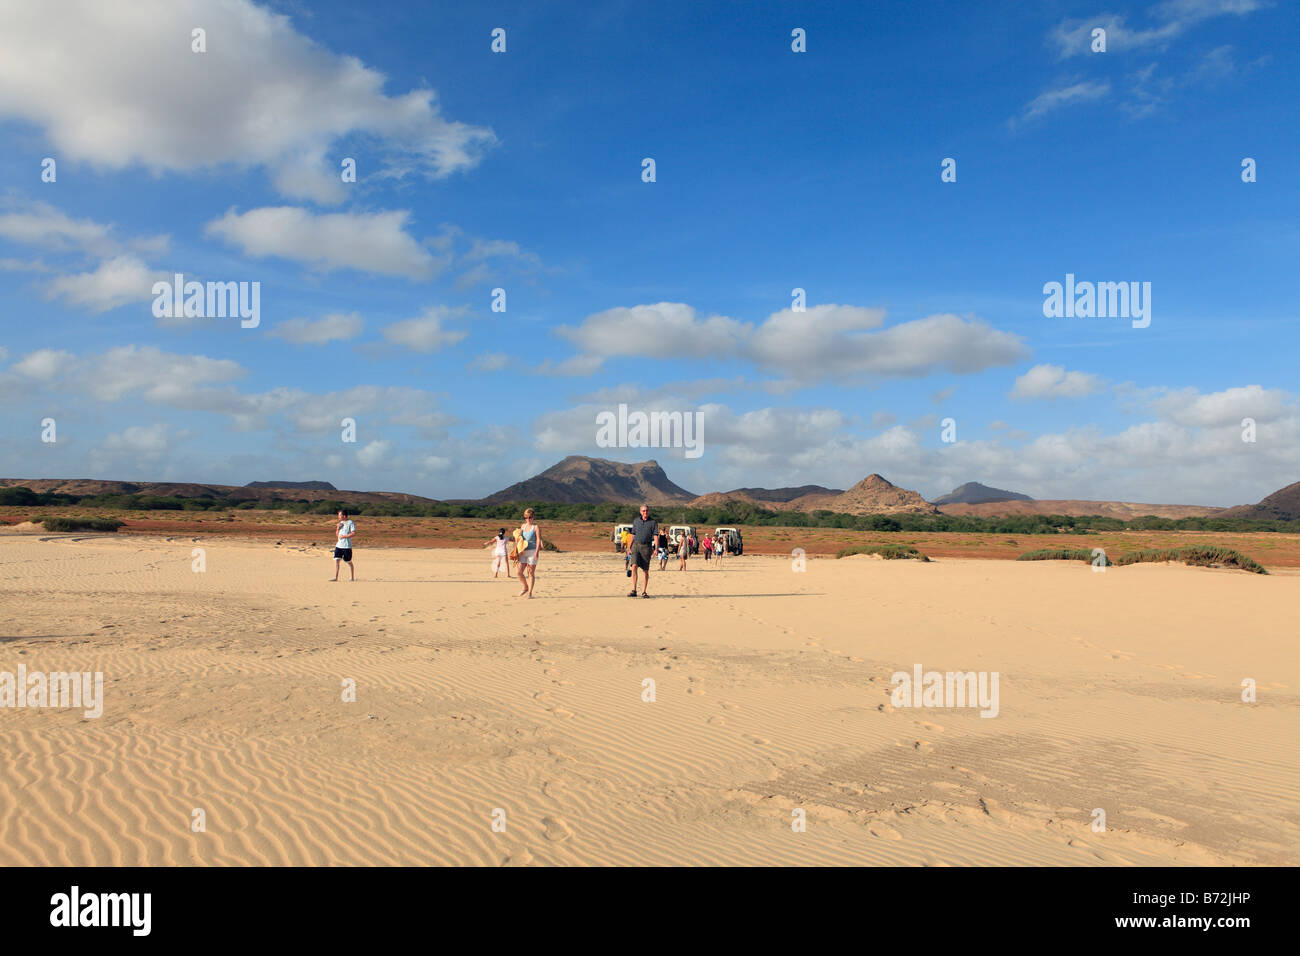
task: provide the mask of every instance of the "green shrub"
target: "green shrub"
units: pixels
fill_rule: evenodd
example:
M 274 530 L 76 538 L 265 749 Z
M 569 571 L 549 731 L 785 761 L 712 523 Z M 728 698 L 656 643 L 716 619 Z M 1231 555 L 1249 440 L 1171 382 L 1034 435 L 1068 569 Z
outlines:
M 1216 546 L 1200 546 L 1171 549 L 1147 549 L 1122 555 L 1116 563 L 1122 565 L 1151 562 L 1175 561 L 1194 566 L 1236 568 L 1258 574 L 1268 574 L 1267 570 L 1257 562 L 1235 550 Z
M 874 545 L 861 545 L 839 550 L 836 555 L 837 559 L 858 554 L 877 554 L 886 560 L 907 559 L 915 559 L 925 563 L 931 560 L 916 548 L 911 546 L 895 545 Z
M 1123 566 L 1141 563 L 1178 562 L 1194 566 L 1235 568 L 1261 574 L 1268 574 L 1267 570 L 1257 562 L 1235 550 L 1216 546 L 1202 546 L 1168 549 L 1146 549 L 1121 555 L 1113 559 L 1108 556 L 1103 559 L 1106 565 Z M 1083 549 L 1042 549 L 1021 554 L 1016 560 L 1080 560 L 1093 563 L 1093 552 Z
M 1092 563 L 1094 559 L 1092 552 L 1086 549 L 1070 549 L 1058 548 L 1056 549 L 1041 549 L 1028 552 L 1019 556 L 1017 560 L 1022 561 L 1045 560 L 1079 560 Z M 1105 556 L 1102 563 L 1109 565 L 1115 563 Z
M 56 532 L 90 531 L 107 532 L 115 532 L 125 523 L 114 519 L 79 517 L 48 517 L 40 520 L 47 531 Z

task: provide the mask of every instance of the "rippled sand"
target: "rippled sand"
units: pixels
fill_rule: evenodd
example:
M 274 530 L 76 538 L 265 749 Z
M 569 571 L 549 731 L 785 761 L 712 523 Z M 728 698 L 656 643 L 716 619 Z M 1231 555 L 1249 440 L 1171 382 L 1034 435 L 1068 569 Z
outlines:
M 653 600 L 629 600 L 620 557 L 609 553 L 544 554 L 535 601 L 519 601 L 513 581 L 491 580 L 487 553 L 357 548 L 359 582 L 333 584 L 327 551 L 222 540 L 13 535 L 0 537 L 0 671 L 103 671 L 104 715 L 85 720 L 79 710 L 0 709 L 0 864 L 1203 864 L 1296 864 L 1300 842 L 1300 661 L 1295 627 L 1300 578 L 1147 564 L 1095 573 L 1084 563 L 947 560 L 932 562 L 810 559 L 802 574 L 788 560 L 750 556 L 652 576 Z M 985 720 L 972 708 L 896 708 L 890 699 L 892 673 L 927 669 L 999 672 L 999 715 Z M 1242 703 L 1242 679 L 1256 681 L 1258 702 Z M 205 572 L 192 571 L 192 548 L 204 547 Z M 1106 811 L 1106 832 L 1093 832 L 1094 808 Z M 347 679 L 355 681 L 356 702 L 341 700 Z

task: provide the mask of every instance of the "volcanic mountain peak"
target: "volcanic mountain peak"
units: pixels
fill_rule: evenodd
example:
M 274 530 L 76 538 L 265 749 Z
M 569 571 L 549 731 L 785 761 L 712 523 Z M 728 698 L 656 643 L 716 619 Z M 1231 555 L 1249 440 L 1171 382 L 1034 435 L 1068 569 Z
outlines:
M 935 514 L 937 509 L 921 497 L 917 492 L 897 487 L 877 473 L 872 473 L 841 495 L 835 497 L 820 506 L 836 512 L 851 514 L 896 513 Z
M 999 489 L 984 485 L 978 482 L 968 482 L 956 488 L 951 492 L 932 501 L 936 505 L 953 504 L 960 503 L 973 504 L 983 502 L 1016 500 L 1025 501 L 1034 501 L 1030 496 L 1015 492 Z
M 1295 482 L 1267 496 L 1254 505 L 1242 505 L 1227 509 L 1220 513 L 1219 517 L 1282 520 L 1291 520 L 1300 518 L 1300 482 Z
M 658 504 L 687 502 L 696 496 L 673 483 L 655 459 L 634 464 L 573 455 L 566 458 L 539 474 L 482 499 L 486 503 L 514 501 L 532 501 L 562 503 L 645 502 Z

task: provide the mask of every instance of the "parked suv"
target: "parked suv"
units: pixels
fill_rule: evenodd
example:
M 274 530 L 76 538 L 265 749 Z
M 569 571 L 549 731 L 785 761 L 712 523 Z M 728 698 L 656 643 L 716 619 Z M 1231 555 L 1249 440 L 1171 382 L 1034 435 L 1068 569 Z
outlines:
M 668 528 L 668 533 L 670 553 L 677 554 L 682 540 L 692 537 L 695 539 L 695 546 L 690 552 L 691 556 L 699 552 L 699 537 L 694 526 L 685 526 L 675 525 Z
M 739 529 L 732 527 L 717 527 L 714 533 L 715 540 L 719 537 L 723 539 L 725 553 L 738 555 L 743 554 L 743 540 Z

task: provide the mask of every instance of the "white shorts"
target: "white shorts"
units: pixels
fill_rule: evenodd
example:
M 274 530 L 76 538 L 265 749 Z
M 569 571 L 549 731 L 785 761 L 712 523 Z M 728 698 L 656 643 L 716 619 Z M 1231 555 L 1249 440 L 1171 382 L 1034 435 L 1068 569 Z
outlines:
M 535 549 L 531 549 L 518 556 L 517 561 L 521 566 L 536 566 L 537 562 L 537 553 Z
M 498 555 L 493 558 L 492 570 L 494 574 L 500 571 L 508 571 L 508 561 L 506 555 Z

